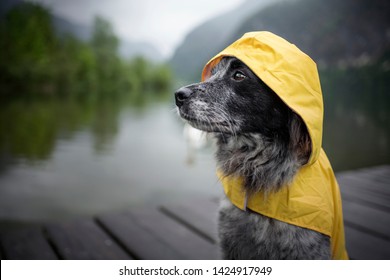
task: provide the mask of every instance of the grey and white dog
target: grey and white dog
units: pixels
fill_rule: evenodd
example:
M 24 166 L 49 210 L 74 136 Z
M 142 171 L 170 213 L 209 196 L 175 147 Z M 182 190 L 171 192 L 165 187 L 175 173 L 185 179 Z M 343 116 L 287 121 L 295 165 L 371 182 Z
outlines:
M 203 82 L 183 87 L 175 92 L 175 99 L 180 116 L 195 128 L 211 133 L 215 136 L 217 145 L 216 159 L 218 167 L 225 175 L 238 175 L 244 179 L 244 187 L 250 195 L 260 192 L 268 193 L 277 191 L 290 181 L 301 167 L 308 161 L 311 151 L 311 143 L 307 129 L 301 118 L 296 114 L 263 82 L 241 61 L 232 57 L 225 57 L 213 68 L 211 77 Z M 219 237 L 223 258 L 228 259 L 331 259 L 330 238 L 323 234 L 276 220 L 248 210 L 242 211 L 225 198 L 221 203 L 219 215 Z

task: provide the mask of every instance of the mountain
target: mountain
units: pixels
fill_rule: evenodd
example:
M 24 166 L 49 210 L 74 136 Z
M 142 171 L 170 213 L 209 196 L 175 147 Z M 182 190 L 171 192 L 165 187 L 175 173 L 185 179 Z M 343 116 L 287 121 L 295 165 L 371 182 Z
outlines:
M 275 33 L 295 44 L 315 60 L 320 68 L 336 66 L 343 68 L 351 66 L 356 67 L 364 66 L 381 57 L 390 49 L 390 0 L 374 0 L 370 1 L 364 0 L 297 0 L 295 1 L 249 1 L 232 11 L 205 22 L 189 33 L 181 45 L 177 48 L 170 62 L 179 80 L 192 81 L 198 81 L 203 65 L 214 55 L 247 32 L 258 30 L 267 30 Z
M 119 46 L 119 54 L 124 58 L 130 59 L 139 56 L 141 56 L 149 60 L 156 62 L 161 62 L 163 58 L 162 54 L 151 44 L 143 42 L 130 41 L 126 39 L 119 38 L 120 43 Z M 88 26 L 82 25 L 71 22 L 57 15 L 53 15 L 52 20 L 54 27 L 57 33 L 61 36 L 65 34 L 71 34 L 79 39 L 84 41 L 88 41 L 91 37 L 93 32 L 93 26 Z
M 56 15 L 52 15 L 52 22 L 54 29 L 59 36 L 63 36 L 67 34 L 70 34 L 83 41 L 88 41 L 91 37 L 93 32 L 92 27 L 74 23 L 69 21 L 68 20 Z
M 201 70 L 204 64 L 217 52 L 222 49 L 223 46 L 242 21 L 252 14 L 268 5 L 277 2 L 274 0 L 247 0 L 237 8 L 205 22 L 194 29 L 186 36 L 181 45 L 177 48 L 169 62 L 176 75 L 176 77 L 182 80 L 191 81 L 199 80 Z
M 161 62 L 163 58 L 162 54 L 151 44 L 143 42 L 130 41 L 126 39 L 119 38 L 120 43 L 119 46 L 119 54 L 124 58 L 130 59 L 139 56 L 141 56 L 149 60 L 156 62 Z M 86 26 L 74 23 L 60 17 L 56 15 L 53 15 L 52 20 L 55 29 L 57 33 L 61 36 L 65 34 L 71 34 L 79 39 L 84 41 L 88 41 L 91 37 L 93 32 L 93 26 Z
M 352 66 L 357 67 L 362 66 L 376 60 L 384 54 L 390 48 L 390 2 L 386 0 L 374 0 L 370 1 L 364 0 L 302 0 L 293 2 L 281 3 L 270 6 L 248 17 L 235 32 L 230 35 L 230 41 L 251 30 L 267 30 L 275 33 L 295 44 L 310 56 L 323 68 L 335 66 L 344 68 Z
M 121 40 L 121 43 L 119 48 L 119 52 L 122 57 L 127 58 L 131 58 L 139 56 L 141 56 L 145 58 L 154 62 L 162 62 L 164 58 L 160 51 L 153 45 L 149 43 L 145 42 L 138 42 L 125 40 Z
M 0 18 L 4 16 L 9 10 L 18 5 L 24 2 L 20 0 L 1 0 L 0 3 Z

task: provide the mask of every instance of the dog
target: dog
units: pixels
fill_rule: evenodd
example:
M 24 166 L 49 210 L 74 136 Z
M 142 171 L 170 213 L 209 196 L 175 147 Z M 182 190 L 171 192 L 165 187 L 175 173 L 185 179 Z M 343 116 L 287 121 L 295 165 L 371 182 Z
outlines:
M 181 88 L 174 93 L 178 114 L 193 127 L 209 133 L 215 137 L 217 146 L 216 159 L 218 168 L 225 176 L 238 175 L 243 178 L 243 186 L 249 197 L 261 192 L 266 196 L 279 191 L 291 182 L 299 170 L 308 162 L 312 148 L 310 135 L 302 118 L 286 105 L 276 93 L 269 87 L 242 61 L 234 57 L 223 57 L 211 71 L 210 77 L 203 82 L 189 85 Z M 229 199 L 224 198 L 220 206 L 218 232 L 223 259 L 331 259 L 331 241 L 329 236 L 319 232 L 271 218 L 248 209 L 242 210 L 237 207 Z

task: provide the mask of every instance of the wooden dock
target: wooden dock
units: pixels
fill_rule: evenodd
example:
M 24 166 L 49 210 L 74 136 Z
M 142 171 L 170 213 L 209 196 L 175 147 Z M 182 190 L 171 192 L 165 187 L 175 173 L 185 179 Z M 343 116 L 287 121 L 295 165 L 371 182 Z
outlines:
M 191 198 L 185 204 L 165 205 L 154 207 L 130 209 L 126 212 L 113 214 L 101 215 L 93 219 L 85 219 L 30 228 L 4 231 L 0 233 L 0 259 L 103 259 L 107 260 L 132 259 L 216 259 L 220 258 L 216 237 L 217 200 L 209 199 L 195 199 Z M 347 248 L 352 259 L 390 259 L 390 166 L 381 166 L 339 173 L 337 175 L 342 195 Z

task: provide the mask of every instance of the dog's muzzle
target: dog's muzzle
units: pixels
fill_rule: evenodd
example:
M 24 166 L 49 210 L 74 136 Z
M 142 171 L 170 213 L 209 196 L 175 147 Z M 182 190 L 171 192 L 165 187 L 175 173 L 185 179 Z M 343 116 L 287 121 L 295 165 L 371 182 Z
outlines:
M 179 89 L 175 92 L 175 101 L 177 106 L 180 107 L 184 104 L 184 103 L 190 96 L 193 92 L 192 90 L 187 87 L 183 87 Z

